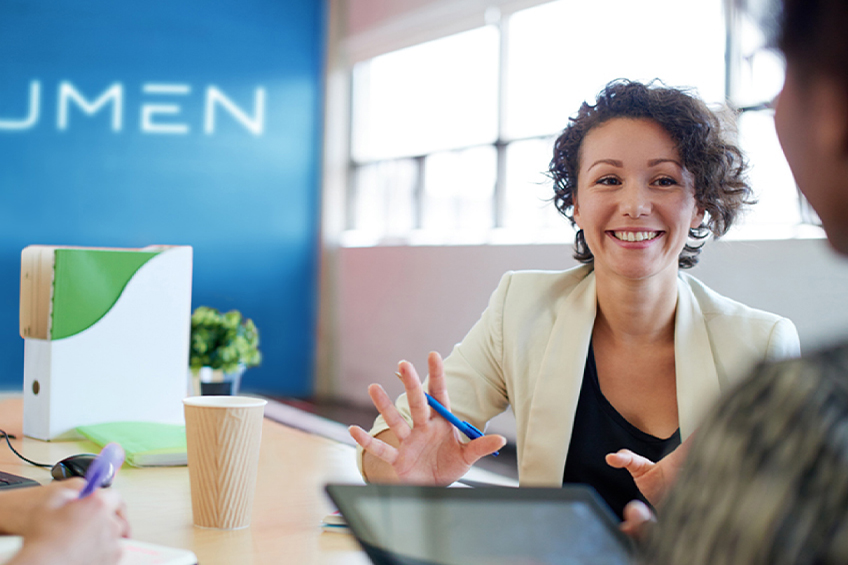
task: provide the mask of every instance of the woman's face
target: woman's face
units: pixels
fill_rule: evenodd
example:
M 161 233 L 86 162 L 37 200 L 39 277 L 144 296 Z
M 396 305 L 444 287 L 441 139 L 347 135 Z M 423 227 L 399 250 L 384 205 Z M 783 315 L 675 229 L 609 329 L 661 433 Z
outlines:
M 699 227 L 705 213 L 696 205 L 693 176 L 684 167 L 674 143 L 664 128 L 652 120 L 616 118 L 595 127 L 584 138 L 580 151 L 577 189 L 574 205 L 574 220 L 584 232 L 587 245 L 593 253 L 595 270 L 599 277 L 613 275 L 630 279 L 643 280 L 663 273 L 676 275 L 679 255 L 686 243 L 689 229 Z
M 842 88 L 825 77 L 817 76 L 803 78 L 798 75 L 796 65 L 789 61 L 783 89 L 778 99 L 775 114 L 775 125 L 779 140 L 797 184 L 819 216 L 832 246 L 841 253 L 848 254 L 848 178 L 846 174 L 845 131 L 848 107 Z

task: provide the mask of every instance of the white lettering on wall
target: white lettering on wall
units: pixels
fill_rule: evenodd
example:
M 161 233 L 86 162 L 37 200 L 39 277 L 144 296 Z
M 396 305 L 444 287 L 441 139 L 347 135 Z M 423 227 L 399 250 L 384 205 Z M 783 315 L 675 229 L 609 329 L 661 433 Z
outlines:
M 155 115 L 168 115 L 175 116 L 181 113 L 181 107 L 176 104 L 143 104 L 141 108 L 141 120 L 140 127 L 142 132 L 165 134 L 186 134 L 190 131 L 187 123 L 159 123 L 153 120 Z M 143 93 L 158 95 L 188 95 L 191 91 L 190 85 L 184 84 L 147 83 L 142 86 Z
M 71 99 L 84 113 L 90 116 L 95 114 L 103 107 L 112 101 L 112 131 L 120 131 L 122 127 L 123 105 L 123 84 L 115 83 L 95 101 L 90 104 L 69 81 L 62 81 L 59 86 L 57 128 L 63 130 L 68 128 L 68 103 Z
M 40 110 L 40 92 L 41 86 L 39 81 L 34 80 L 30 82 L 29 93 L 29 102 L 27 116 L 22 119 L 4 119 L 0 118 L 0 130 L 24 130 L 32 128 L 38 122 Z
M 148 82 L 141 85 L 141 93 L 150 99 L 143 99 L 138 107 L 139 129 L 142 134 L 165 135 L 188 135 L 192 130 L 192 126 L 184 120 L 184 110 L 192 104 L 200 104 L 197 95 L 191 96 L 194 90 L 191 84 Z M 110 111 L 110 124 L 112 132 L 119 132 L 123 130 L 126 101 L 124 84 L 116 81 L 99 94 L 84 93 L 68 79 L 58 82 L 55 101 L 57 130 L 64 131 L 72 129 L 72 122 L 79 123 L 81 119 Z M 214 84 L 203 89 L 203 130 L 206 135 L 213 135 L 219 126 L 220 114 L 225 114 L 254 136 L 264 135 L 266 114 L 266 89 L 260 85 L 254 88 L 252 109 L 237 105 L 232 98 Z M 33 80 L 29 82 L 28 104 L 25 116 L 0 115 L 0 135 L 4 132 L 31 130 L 41 123 L 41 109 L 52 107 L 48 100 L 44 100 L 45 91 L 42 87 L 42 81 Z
M 215 107 L 217 103 L 224 108 L 240 123 L 252 133 L 257 136 L 262 135 L 264 127 L 265 89 L 260 87 L 256 89 L 254 97 L 254 115 L 252 120 L 215 86 L 209 86 L 206 91 L 205 114 L 205 125 L 204 130 L 206 134 L 213 134 L 215 130 Z

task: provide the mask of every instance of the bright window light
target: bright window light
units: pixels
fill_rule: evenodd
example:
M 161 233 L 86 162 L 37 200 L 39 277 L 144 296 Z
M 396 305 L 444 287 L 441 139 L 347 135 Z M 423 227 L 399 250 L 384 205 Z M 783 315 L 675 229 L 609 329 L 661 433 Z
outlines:
M 778 142 L 774 126 L 773 111 L 744 113 L 739 119 L 739 138 L 740 144 L 750 163 L 749 180 L 758 201 L 747 213 L 740 225 L 744 226 L 795 225 L 801 223 L 797 189 L 792 175 Z
M 460 151 L 437 153 L 427 157 L 424 173 L 424 195 L 422 203 L 422 229 L 429 232 L 456 234 L 464 239 L 485 240 L 486 232 L 494 226 L 494 202 L 493 198 L 496 176 L 496 152 L 493 146 L 480 146 Z
M 416 227 L 414 201 L 414 192 L 417 179 L 417 167 L 415 161 L 408 158 L 381 162 L 361 167 L 356 172 L 354 185 L 357 189 L 350 199 L 351 204 L 349 227 L 358 232 L 360 237 L 372 243 L 382 242 L 395 238 L 403 238 Z
M 559 235 L 563 241 L 573 239 L 573 232 L 568 221 L 558 213 L 552 200 L 553 194 L 552 182 L 545 172 L 552 157 L 553 137 L 515 141 L 506 147 L 506 181 L 504 199 L 502 227 L 508 230 L 523 230 L 531 240 L 548 240 Z
M 743 111 L 737 120 L 739 144 L 750 164 L 749 180 L 758 201 L 734 227 L 728 235 L 732 238 L 761 237 L 790 237 L 799 233 L 797 229 L 806 219 L 801 217 L 801 197 L 777 138 L 774 123 L 774 111 L 764 107 L 773 101 L 781 89 L 785 73 L 785 66 L 782 58 L 775 50 L 765 48 L 765 39 L 759 27 L 749 19 L 743 18 L 739 23 L 737 40 L 739 45 L 740 59 L 735 69 L 737 80 L 733 95 L 733 105 L 738 108 L 760 108 Z
M 499 33 L 496 27 L 488 26 L 383 55 L 356 65 L 353 76 L 353 125 L 352 154 L 354 161 L 360 162 L 393 157 L 421 155 L 441 150 L 494 142 L 497 136 Z
M 617 78 L 647 81 L 658 78 L 669 86 L 692 87 L 707 101 L 723 101 L 725 96 L 725 28 L 721 1 L 665 0 L 562 0 L 519 12 L 509 19 L 505 133 L 508 139 L 549 134 L 562 130 L 584 100 L 592 101 L 607 82 Z

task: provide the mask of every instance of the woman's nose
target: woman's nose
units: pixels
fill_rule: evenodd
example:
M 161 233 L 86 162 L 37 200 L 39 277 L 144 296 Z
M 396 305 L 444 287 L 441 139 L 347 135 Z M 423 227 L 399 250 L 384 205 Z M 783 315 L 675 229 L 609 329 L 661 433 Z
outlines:
M 647 187 L 632 184 L 621 191 L 622 199 L 620 203 L 621 212 L 624 215 L 636 218 L 650 214 L 652 207 L 652 203 L 650 197 L 650 193 Z

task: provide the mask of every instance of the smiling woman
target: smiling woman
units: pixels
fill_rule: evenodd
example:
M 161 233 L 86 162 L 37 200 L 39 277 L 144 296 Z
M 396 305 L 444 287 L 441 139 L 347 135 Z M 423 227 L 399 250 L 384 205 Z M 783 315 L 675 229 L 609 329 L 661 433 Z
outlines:
M 556 208 L 574 224 L 573 211 L 574 197 L 578 189 L 577 181 L 585 137 L 596 128 L 614 119 L 647 120 L 665 141 L 664 157 L 690 175 L 697 204 L 703 214 L 703 222 L 689 230 L 689 235 L 694 241 L 684 247 L 680 257 L 680 267 L 687 268 L 696 265 L 701 242 L 711 233 L 715 237 L 720 237 L 728 231 L 744 205 L 753 203 L 752 192 L 746 181 L 747 166 L 740 149 L 726 139 L 731 128 L 699 99 L 678 89 L 627 81 L 612 81 L 601 91 L 595 104 L 584 103 L 569 125 L 555 142 L 554 155 L 548 171 L 554 182 Z M 583 262 L 592 262 L 592 253 L 585 243 L 583 234 L 577 233 L 575 258 Z M 629 137 L 624 139 L 625 144 L 629 143 Z
M 583 142 L 577 193 L 574 198 L 573 219 L 584 235 L 584 241 L 592 254 L 596 273 L 619 272 L 635 279 L 664 273 L 673 280 L 677 275 L 678 258 L 691 230 L 699 228 L 704 217 L 704 209 L 695 201 L 694 176 L 682 165 L 678 150 L 671 138 L 659 124 L 649 119 L 615 118 L 589 131 Z
M 696 430 L 712 401 L 757 362 L 798 354 L 798 335 L 790 320 L 746 307 L 714 292 L 678 269 L 694 265 L 705 237 L 723 235 L 749 196 L 741 151 L 725 141 L 721 122 L 701 101 L 680 90 L 626 81 L 610 82 L 593 105 L 585 103 L 556 142 L 549 171 L 554 180 L 556 207 L 579 227 L 575 255 L 586 265 L 563 272 L 507 272 L 479 321 L 445 361 L 431 353 L 428 378 L 423 387 L 411 363 L 398 365 L 406 391 L 394 407 L 381 387 L 374 385 L 368 390 L 381 415 L 369 434 L 356 426 L 350 431 L 361 447 L 363 473 L 368 480 L 445 484 L 460 478 L 475 461 L 503 446 L 503 437 L 486 436 L 467 442 L 448 424 L 429 412 L 424 390 L 462 419 L 483 430 L 492 417 L 511 406 L 516 416 L 519 481 L 523 486 L 553 486 L 568 483 L 591 484 L 620 516 L 626 503 L 637 497 L 655 504 L 661 497 L 684 451 L 677 448 Z

